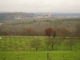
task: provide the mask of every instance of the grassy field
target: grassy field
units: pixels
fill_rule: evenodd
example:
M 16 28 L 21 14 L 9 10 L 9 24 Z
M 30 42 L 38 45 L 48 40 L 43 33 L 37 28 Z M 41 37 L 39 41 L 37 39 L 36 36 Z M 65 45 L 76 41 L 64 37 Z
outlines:
M 80 40 L 78 38 L 74 37 L 75 43 L 72 47 L 72 51 L 70 51 L 70 47 L 68 44 L 66 47 L 65 42 L 69 41 L 68 40 L 68 38 L 64 39 L 61 43 L 59 46 L 59 44 L 55 44 L 54 47 L 53 51 L 52 49 L 51 51 L 51 47 L 49 46 L 48 50 L 47 47 L 45 43 L 46 37 L 44 36 L 1 36 L 2 38 L 0 41 L 0 60 L 47 60 L 47 53 L 49 53 L 49 56 L 51 60 L 80 60 Z M 34 48 L 30 47 L 30 42 L 34 39 L 40 39 L 41 41 L 41 46 L 38 50 L 37 52 Z
M 8 51 L 10 52 L 0 52 L 0 60 L 47 60 L 47 53 L 49 53 L 49 56 L 51 60 L 80 60 L 80 51 L 74 52 L 76 51 L 43 51 L 31 52 L 27 51 L 29 52 L 25 51 L 16 51 L 18 52 L 14 51 L 15 52 Z
M 40 48 L 37 50 L 42 51 L 52 51 L 51 48 L 51 46 L 48 47 L 48 49 L 45 43 L 45 42 L 47 38 L 44 36 L 1 36 L 2 38 L 0 41 L 0 51 L 35 51 L 35 49 L 31 47 L 30 46 L 31 41 L 35 39 L 39 40 L 37 39 L 39 39 L 41 44 Z M 59 42 L 54 45 L 54 49 L 52 50 L 57 51 L 66 51 L 64 50 L 69 51 L 70 51 L 70 48 L 68 40 L 70 38 L 67 38 L 63 40 L 61 38 L 56 40 L 61 41 L 63 42 L 59 43 Z M 71 39 L 74 40 L 72 42 L 73 46 L 72 44 L 72 50 L 76 51 L 74 50 L 80 50 L 80 40 L 77 38 L 76 38 Z M 67 43 L 66 44 L 66 42 L 67 42 Z M 74 44 L 73 45 L 73 43 L 74 43 Z

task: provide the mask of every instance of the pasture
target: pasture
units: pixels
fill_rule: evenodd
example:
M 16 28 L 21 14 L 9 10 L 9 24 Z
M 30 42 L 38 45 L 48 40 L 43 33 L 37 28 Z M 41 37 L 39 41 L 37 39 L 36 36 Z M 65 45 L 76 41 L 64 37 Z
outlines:
M 51 47 L 50 45 L 47 49 L 47 46 L 45 42 L 46 42 L 47 38 L 46 36 L 2 36 L 1 35 L 2 39 L 0 39 L 0 51 L 35 51 L 35 49 L 34 48 L 30 46 L 31 42 L 31 41 L 36 40 L 40 40 L 40 46 L 38 50 L 41 51 L 52 51 L 51 48 Z M 54 47 L 53 51 L 70 51 L 70 47 L 71 49 L 69 39 L 71 38 L 66 38 L 64 39 L 57 37 L 56 42 L 54 42 Z M 72 45 L 72 50 L 75 51 L 76 50 L 80 50 L 80 39 L 76 38 L 78 37 L 74 37 L 72 38 L 71 39 L 71 45 L 72 43 L 71 47 Z
M 80 60 L 80 42 L 79 38 L 75 37 L 72 38 L 73 42 L 75 42 L 72 46 L 72 50 L 71 52 L 71 48 L 69 44 L 65 42 L 68 42 L 69 41 L 69 37 L 67 37 L 63 40 L 62 41 L 60 37 L 57 37 L 57 40 L 60 41 L 61 41 L 59 45 L 59 43 L 55 43 L 54 48 L 52 51 L 51 47 L 50 45 L 47 49 L 47 44 L 46 46 L 45 42 L 47 39 L 47 37 L 45 36 L 1 36 L 2 39 L 0 39 L 0 60 L 47 60 L 47 53 L 49 53 L 49 56 L 51 60 Z M 35 39 L 40 40 L 41 45 L 40 46 L 36 52 L 35 48 L 30 46 L 31 41 Z
M 0 52 L 0 60 L 47 60 L 47 53 L 49 53 L 49 56 L 51 60 L 80 60 L 80 51 L 74 52 L 76 51 L 36 51 L 38 52 L 33 51 L 29 52 L 31 51 L 17 51 L 11 52 L 13 51 L 10 51 L 6 52 Z

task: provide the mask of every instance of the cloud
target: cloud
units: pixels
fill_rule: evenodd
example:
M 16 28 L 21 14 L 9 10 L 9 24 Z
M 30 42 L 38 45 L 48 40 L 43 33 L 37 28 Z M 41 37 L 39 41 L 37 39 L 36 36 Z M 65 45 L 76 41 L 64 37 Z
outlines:
M 61 13 L 59 12 L 64 13 L 80 13 L 80 0 L 1 0 L 0 3 L 0 11 L 13 12 L 56 12 Z

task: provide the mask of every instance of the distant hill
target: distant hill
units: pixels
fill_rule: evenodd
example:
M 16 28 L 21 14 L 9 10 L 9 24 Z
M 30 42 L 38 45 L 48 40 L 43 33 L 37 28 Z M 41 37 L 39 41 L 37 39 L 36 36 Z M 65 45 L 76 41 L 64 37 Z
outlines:
M 23 19 L 32 18 L 36 16 L 40 16 L 38 15 L 42 16 L 44 14 L 50 14 L 48 13 L 31 13 L 19 12 L 0 12 L 0 22 L 3 21 L 8 20 L 19 19 Z M 70 16 L 75 17 L 76 16 L 80 17 L 80 13 L 50 13 L 52 17 L 53 16 L 61 16 L 65 17 L 66 16 Z
M 53 16 L 80 16 L 80 13 L 35 13 L 35 15 L 39 15 L 46 14 L 51 14 Z
M 80 16 L 80 13 L 52 13 L 53 16 Z
M 18 12 L 15 12 L 11 13 L 0 13 L 0 20 L 8 20 L 16 18 L 14 17 L 18 17 L 29 18 L 27 17 L 31 18 L 35 16 L 33 13 L 26 13 Z

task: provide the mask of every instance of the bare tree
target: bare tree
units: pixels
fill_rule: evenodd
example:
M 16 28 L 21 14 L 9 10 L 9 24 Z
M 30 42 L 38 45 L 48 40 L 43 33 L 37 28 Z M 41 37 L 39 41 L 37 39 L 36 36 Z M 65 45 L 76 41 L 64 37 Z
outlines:
M 66 28 L 59 28 L 57 31 L 57 33 L 61 34 L 59 35 L 63 37 L 64 40 L 66 36 L 67 37 L 69 34 L 69 30 Z
M 70 38 L 67 40 L 66 39 L 65 46 L 68 47 L 66 46 L 70 47 L 71 52 L 72 50 L 73 45 L 75 45 L 75 43 L 76 43 L 74 38 L 72 37 Z
M 57 42 L 56 38 L 48 38 L 45 40 L 45 44 L 47 45 L 47 49 L 50 45 L 52 50 L 54 49 L 54 46 Z
M 79 22 L 76 26 L 76 28 L 75 35 L 80 38 L 80 24 Z
M 33 49 L 34 47 L 36 51 L 40 48 L 41 44 L 41 40 L 37 39 L 32 40 L 30 43 L 30 45 Z

